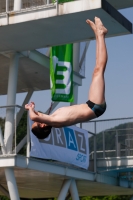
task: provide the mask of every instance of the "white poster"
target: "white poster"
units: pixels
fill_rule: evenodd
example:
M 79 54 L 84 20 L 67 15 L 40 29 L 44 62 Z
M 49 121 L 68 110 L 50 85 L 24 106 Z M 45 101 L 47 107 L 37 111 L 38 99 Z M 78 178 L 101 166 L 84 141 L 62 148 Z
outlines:
M 75 126 L 69 126 L 71 127 L 56 128 L 52 128 L 51 131 L 50 135 L 45 139 L 37 139 L 37 138 L 31 131 L 31 149 L 30 156 L 40 158 L 46 159 L 55 160 L 67 163 L 81 167 L 87 169 L 89 165 L 89 156 L 88 137 L 88 132 Z

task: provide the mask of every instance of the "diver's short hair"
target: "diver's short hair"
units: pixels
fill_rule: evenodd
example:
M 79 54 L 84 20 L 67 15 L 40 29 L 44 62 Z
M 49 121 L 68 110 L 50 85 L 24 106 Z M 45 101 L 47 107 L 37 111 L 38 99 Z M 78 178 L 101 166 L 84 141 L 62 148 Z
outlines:
M 52 127 L 51 126 L 47 126 L 43 127 L 35 126 L 37 127 L 33 127 L 31 130 L 34 135 L 39 139 L 43 139 L 47 138 L 50 133 L 51 133 L 51 129 Z

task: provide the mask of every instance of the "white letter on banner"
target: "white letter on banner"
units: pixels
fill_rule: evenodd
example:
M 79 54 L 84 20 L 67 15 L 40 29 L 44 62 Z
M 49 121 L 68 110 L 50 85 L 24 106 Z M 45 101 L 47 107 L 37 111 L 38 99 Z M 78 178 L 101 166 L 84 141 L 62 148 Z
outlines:
M 69 131 L 69 147 L 71 142 L 71 145 L 72 143 L 75 148 L 77 147 L 75 145 L 73 139 Z
M 64 77 L 64 79 L 60 80 L 56 80 L 56 83 L 59 84 L 63 84 L 67 87 L 66 88 L 62 89 L 56 89 L 56 93 L 59 94 L 70 94 L 71 82 L 71 71 L 72 71 L 71 67 L 72 69 L 71 64 L 70 62 L 60 62 L 59 60 L 58 65 L 58 66 L 62 66 L 67 68 L 67 70 L 65 71 L 58 71 L 57 74 L 59 75 L 63 75 Z
M 53 62 L 54 74 L 55 72 L 56 64 L 58 64 L 58 58 L 55 56 L 52 57 Z M 53 83 L 50 75 L 50 81 L 51 89 L 53 87 Z
M 56 130 L 55 128 L 56 134 L 58 145 L 61 141 L 61 144 L 63 144 L 63 142 L 61 138 L 61 133 L 60 129 L 56 128 Z
M 80 149 L 80 150 L 85 151 L 85 150 L 86 149 L 82 148 L 83 144 L 83 136 L 79 134 L 77 135 L 81 138 Z

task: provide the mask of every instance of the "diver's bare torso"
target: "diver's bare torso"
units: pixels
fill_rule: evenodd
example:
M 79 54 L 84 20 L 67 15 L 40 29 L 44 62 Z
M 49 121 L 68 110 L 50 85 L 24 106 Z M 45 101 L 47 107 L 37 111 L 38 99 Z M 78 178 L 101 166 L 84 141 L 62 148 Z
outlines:
M 96 116 L 94 112 L 89 108 L 87 104 L 79 104 L 81 105 L 76 105 L 65 107 L 60 108 L 56 110 L 53 114 L 50 115 L 51 118 L 52 116 L 52 121 L 51 125 L 54 127 L 58 127 L 67 126 L 79 123 L 80 122 L 86 121 L 96 118 Z

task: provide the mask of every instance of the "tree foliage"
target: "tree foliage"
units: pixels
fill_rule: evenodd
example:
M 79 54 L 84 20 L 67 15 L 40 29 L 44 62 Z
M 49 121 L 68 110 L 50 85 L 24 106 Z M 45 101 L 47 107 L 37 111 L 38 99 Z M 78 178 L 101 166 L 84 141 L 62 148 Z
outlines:
M 131 195 L 127 195 L 129 196 L 125 195 L 121 196 L 122 195 L 118 196 L 107 196 L 93 197 L 81 197 L 80 200 L 130 200 L 131 199 Z

